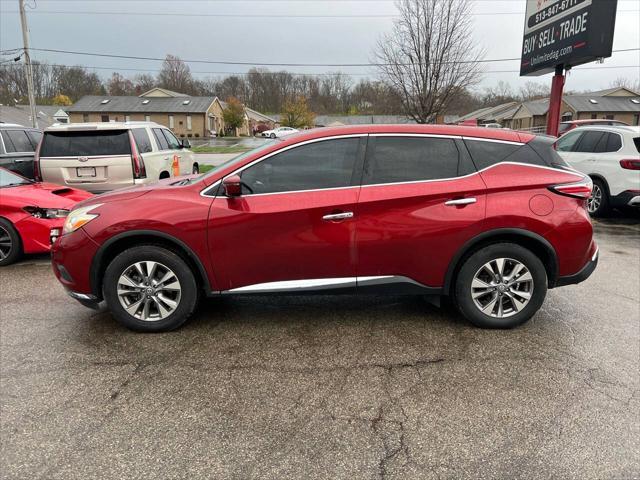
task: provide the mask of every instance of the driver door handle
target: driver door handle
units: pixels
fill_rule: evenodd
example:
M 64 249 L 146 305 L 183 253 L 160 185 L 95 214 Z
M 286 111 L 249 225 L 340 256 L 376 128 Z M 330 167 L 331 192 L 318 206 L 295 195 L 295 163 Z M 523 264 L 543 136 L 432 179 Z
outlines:
M 472 197 L 467 198 L 453 199 L 445 202 L 446 207 L 447 206 L 461 206 L 476 203 L 477 199 L 473 197 Z
M 341 212 L 339 213 L 329 214 L 322 217 L 323 220 L 328 221 L 342 220 L 344 219 L 353 218 L 354 214 L 353 212 Z

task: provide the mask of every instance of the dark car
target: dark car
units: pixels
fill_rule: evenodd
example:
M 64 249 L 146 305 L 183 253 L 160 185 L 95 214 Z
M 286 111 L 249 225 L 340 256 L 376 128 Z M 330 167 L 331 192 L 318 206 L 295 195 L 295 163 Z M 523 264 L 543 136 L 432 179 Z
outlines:
M 63 232 L 52 246 L 54 272 L 73 298 L 90 307 L 104 299 L 116 318 L 129 328 L 145 331 L 171 330 L 181 325 L 193 311 L 200 294 L 212 296 L 278 293 L 332 293 L 419 294 L 451 297 L 464 316 L 480 327 L 509 328 L 525 322 L 541 307 L 548 288 L 581 282 L 593 272 L 598 256 L 586 205 L 592 186 L 590 178 L 568 167 L 552 148 L 553 139 L 500 129 L 422 125 L 372 125 L 319 129 L 273 141 L 240 156 L 202 176 L 163 180 L 152 186 L 125 189 L 86 200 L 68 215 Z
M 13 124 L 0 124 L 0 166 L 29 179 L 34 179 L 34 153 L 42 136 L 42 132 L 37 129 L 25 127 Z

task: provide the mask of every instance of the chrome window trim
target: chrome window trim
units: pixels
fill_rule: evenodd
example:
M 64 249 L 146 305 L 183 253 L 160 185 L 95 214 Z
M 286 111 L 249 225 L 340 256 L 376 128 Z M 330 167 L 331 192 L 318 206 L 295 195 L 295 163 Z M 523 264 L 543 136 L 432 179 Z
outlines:
M 369 136 L 372 137 L 419 137 L 434 138 L 453 139 L 453 140 L 457 139 L 459 140 L 464 138 L 459 135 L 436 134 L 410 133 L 370 133 Z
M 477 137 L 473 137 L 463 136 L 462 138 L 463 140 L 487 142 L 495 143 L 499 143 L 522 146 L 526 144 L 525 142 L 520 142 L 504 140 L 494 139 L 483 138 Z
M 574 169 L 556 168 L 546 166 L 536 165 L 519 162 L 500 162 L 471 173 L 461 176 L 447 178 L 426 180 L 410 181 L 387 183 L 376 184 L 358 185 L 346 187 L 339 187 L 310 190 L 303 190 L 258 194 L 252 194 L 242 195 L 242 197 L 250 196 L 255 197 L 269 195 L 291 194 L 298 193 L 304 193 L 320 191 L 348 189 L 351 188 L 362 188 L 411 184 L 418 184 L 438 182 L 449 181 L 467 178 L 477 175 L 494 168 L 504 165 L 511 165 L 541 169 L 557 172 L 561 172 L 583 178 L 583 174 Z M 214 198 L 205 194 L 207 191 L 216 187 L 221 183 L 222 178 L 210 186 L 203 190 L 199 195 Z

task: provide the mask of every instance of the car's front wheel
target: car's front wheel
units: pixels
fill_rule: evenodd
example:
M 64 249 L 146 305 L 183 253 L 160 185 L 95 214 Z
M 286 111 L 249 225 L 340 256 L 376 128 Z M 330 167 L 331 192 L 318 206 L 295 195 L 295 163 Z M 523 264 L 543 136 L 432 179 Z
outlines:
M 196 280 L 192 271 L 185 261 L 177 254 L 160 246 L 144 245 L 128 249 L 116 256 L 107 267 L 103 281 L 104 297 L 114 317 L 122 324 L 132 330 L 147 332 L 156 332 L 169 331 L 180 327 L 192 313 L 198 301 L 198 289 Z
M 22 254 L 22 249 L 20 236 L 11 223 L 7 220 L 0 218 L 0 266 L 10 265 L 18 260 Z
M 477 251 L 467 258 L 458 274 L 455 287 L 455 301 L 462 314 L 475 325 L 484 328 L 513 328 L 529 320 L 540 308 L 546 295 L 547 287 L 547 277 L 545 268 L 540 259 L 531 251 L 518 245 L 510 243 L 500 243 L 487 246 Z
M 276 138 L 276 134 L 275 133 L 271 133 L 270 136 L 271 139 L 275 139 Z

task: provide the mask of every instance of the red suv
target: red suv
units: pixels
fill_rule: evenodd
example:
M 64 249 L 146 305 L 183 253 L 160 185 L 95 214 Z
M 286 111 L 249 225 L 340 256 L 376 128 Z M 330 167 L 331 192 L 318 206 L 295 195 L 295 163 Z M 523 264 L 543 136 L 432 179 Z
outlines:
M 68 216 L 62 236 L 53 243 L 53 271 L 72 297 L 91 307 L 104 299 L 118 321 L 134 330 L 165 331 L 181 326 L 193 312 L 200 295 L 288 293 L 333 293 L 422 294 L 433 297 L 450 296 L 466 318 L 479 327 L 510 328 L 527 321 L 541 307 L 548 288 L 581 282 L 595 269 L 598 254 L 585 204 L 593 186 L 587 177 L 569 168 L 552 148 L 553 139 L 511 131 L 457 126 L 377 125 L 318 129 L 274 141 L 239 156 L 204 175 L 165 180 L 156 185 L 124 189 L 84 201 Z

